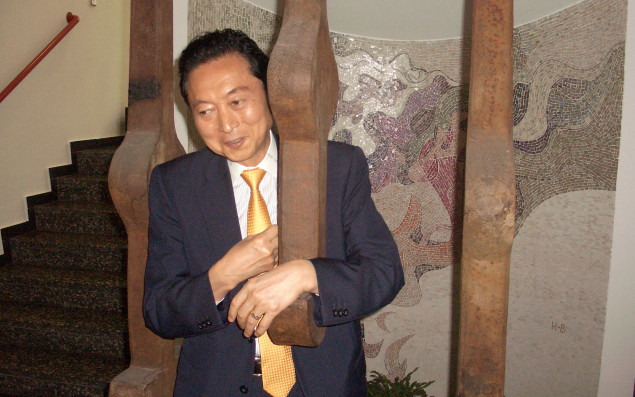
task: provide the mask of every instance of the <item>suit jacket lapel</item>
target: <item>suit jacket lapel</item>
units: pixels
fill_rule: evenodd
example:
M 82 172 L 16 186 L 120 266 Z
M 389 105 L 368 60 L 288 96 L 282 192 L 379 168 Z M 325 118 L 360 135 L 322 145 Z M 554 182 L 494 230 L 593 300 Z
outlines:
M 198 193 L 194 199 L 206 223 L 209 239 L 210 249 L 214 251 L 214 261 L 219 259 L 234 245 L 241 240 L 241 235 L 231 178 L 227 164 L 226 159 L 209 151 L 209 158 L 205 168 L 203 180 Z

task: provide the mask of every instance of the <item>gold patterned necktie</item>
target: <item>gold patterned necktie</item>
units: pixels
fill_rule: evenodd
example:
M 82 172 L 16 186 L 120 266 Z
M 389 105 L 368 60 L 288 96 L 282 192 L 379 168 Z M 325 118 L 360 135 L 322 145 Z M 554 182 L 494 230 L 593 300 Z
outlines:
M 261 355 L 263 389 L 274 397 L 286 397 L 296 381 L 296 375 L 290 346 L 281 346 L 273 344 L 267 333 L 258 338 Z M 259 185 L 265 174 L 264 170 L 255 167 L 254 169 L 246 170 L 241 173 L 241 177 L 246 181 L 251 190 L 251 194 L 248 206 L 247 227 L 247 235 L 253 235 L 261 232 L 271 225 L 271 223 L 266 204 L 259 190 Z

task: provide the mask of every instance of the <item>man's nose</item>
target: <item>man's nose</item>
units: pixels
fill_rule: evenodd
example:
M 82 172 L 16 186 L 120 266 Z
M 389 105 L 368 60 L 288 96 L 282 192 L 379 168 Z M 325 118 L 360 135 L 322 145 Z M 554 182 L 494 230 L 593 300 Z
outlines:
M 219 130 L 223 132 L 228 133 L 238 126 L 239 122 L 238 118 L 233 112 L 228 109 L 219 110 L 218 117 L 219 127 L 218 125 Z

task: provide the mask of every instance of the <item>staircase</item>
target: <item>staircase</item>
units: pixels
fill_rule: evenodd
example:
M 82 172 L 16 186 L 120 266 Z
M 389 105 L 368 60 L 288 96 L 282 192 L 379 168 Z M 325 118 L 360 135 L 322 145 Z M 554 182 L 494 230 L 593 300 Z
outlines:
M 113 154 L 122 137 L 71 143 L 72 165 L 50 169 L 52 192 L 28 198 L 29 222 L 2 230 L 6 263 L 0 267 L 0 396 L 107 396 L 109 381 L 129 365 L 126 308 L 126 267 L 127 243 L 125 230 L 108 194 L 107 171 Z

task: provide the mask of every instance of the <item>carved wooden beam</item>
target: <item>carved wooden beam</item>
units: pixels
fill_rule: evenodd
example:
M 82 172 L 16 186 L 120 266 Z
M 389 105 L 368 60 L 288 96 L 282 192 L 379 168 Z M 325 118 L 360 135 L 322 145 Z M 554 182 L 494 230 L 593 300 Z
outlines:
M 510 256 L 514 233 L 515 201 L 515 180 L 512 135 L 513 88 L 512 73 L 513 0 L 473 0 L 472 43 L 468 127 L 466 149 L 465 197 L 460 306 L 460 334 L 458 356 L 458 396 L 503 396 L 505 372 L 505 355 Z
M 270 60 L 267 79 L 270 105 L 280 137 L 278 205 L 278 218 L 280 243 L 279 256 L 281 263 L 294 259 L 325 256 L 326 218 L 326 160 L 327 140 L 337 103 L 339 83 L 336 64 L 331 45 L 327 21 L 326 0 L 286 0 L 282 26 Z M 276 318 L 268 331 L 273 342 L 279 344 L 310 346 L 317 346 L 324 337 L 325 329 L 315 326 L 312 314 L 312 299 L 310 294 L 303 294 L 299 299 Z
M 128 130 L 122 144 L 115 153 L 109 172 L 109 187 L 113 201 L 126 227 L 128 238 L 127 288 L 129 333 L 131 361 L 130 367 L 111 381 L 109 396 L 168 396 L 172 394 L 177 362 L 174 341 L 161 339 L 146 328 L 142 315 L 142 302 L 148 239 L 148 190 L 149 176 L 154 166 L 185 153 L 175 134 L 173 117 L 172 30 L 172 0 L 131 0 L 131 13 Z

